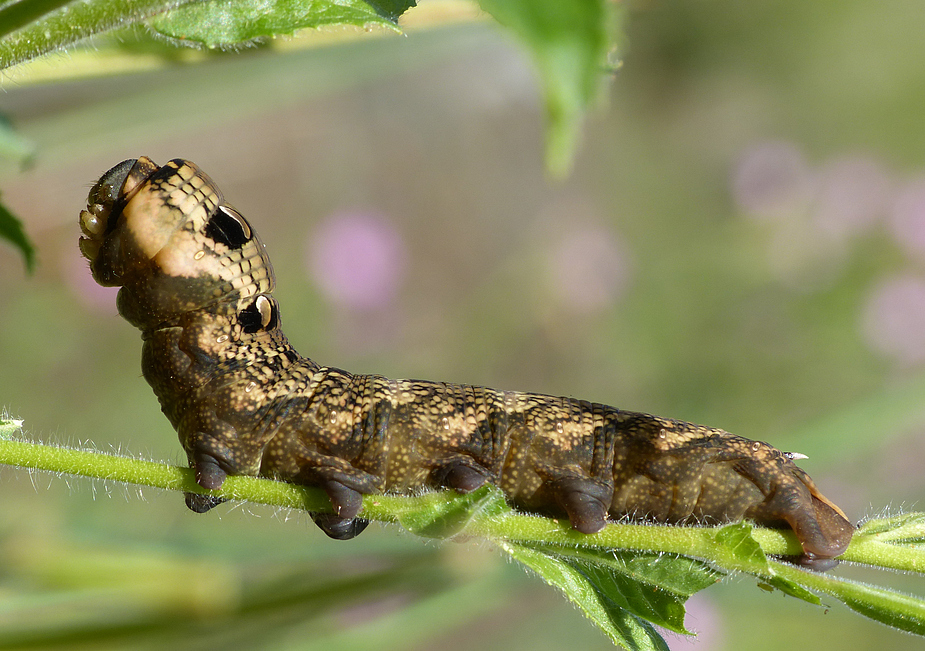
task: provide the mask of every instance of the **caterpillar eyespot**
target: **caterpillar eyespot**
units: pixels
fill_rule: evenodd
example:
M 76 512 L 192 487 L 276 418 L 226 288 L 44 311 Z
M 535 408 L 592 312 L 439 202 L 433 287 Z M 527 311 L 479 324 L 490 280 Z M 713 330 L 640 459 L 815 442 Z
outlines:
M 252 232 L 248 223 L 238 211 L 226 205 L 220 205 L 208 221 L 204 235 L 210 239 L 223 244 L 232 249 L 238 249 L 245 245 L 252 238 Z
M 820 493 L 809 476 L 793 462 L 804 457 L 716 429 L 579 400 L 436 382 L 388 379 L 377 375 L 356 375 L 300 357 L 282 333 L 272 265 L 256 233 L 205 173 L 188 161 L 175 159 L 160 167 L 145 157 L 122 162 L 104 174 L 91 191 L 80 217 L 80 248 L 99 284 L 119 287 L 119 313 L 143 332 L 142 370 L 180 439 L 201 486 L 215 490 L 229 474 L 264 476 L 325 489 L 334 512 L 312 516 L 329 536 L 346 540 L 360 533 L 367 524 L 358 517 L 362 495 L 409 491 L 424 485 L 469 492 L 490 481 L 500 487 L 514 506 L 556 517 L 567 516 L 574 530 L 592 534 L 604 527 L 608 518 L 633 517 L 668 523 L 716 523 L 750 519 L 770 526 L 791 527 L 803 548 L 802 563 L 826 570 L 847 547 L 855 530 L 842 511 Z M 188 507 L 203 513 L 217 504 L 217 500 L 188 495 Z
M 267 329 L 276 320 L 274 307 L 270 301 L 266 296 L 260 295 L 251 304 L 239 312 L 237 318 L 238 322 L 241 326 L 244 333 L 249 334 L 253 334 L 263 329 Z

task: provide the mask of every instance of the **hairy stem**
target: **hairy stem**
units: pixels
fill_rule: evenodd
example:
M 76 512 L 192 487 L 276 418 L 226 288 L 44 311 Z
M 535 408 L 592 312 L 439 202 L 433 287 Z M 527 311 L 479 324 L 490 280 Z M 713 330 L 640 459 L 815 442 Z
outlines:
M 97 452 L 8 439 L 0 441 L 0 464 L 179 491 L 208 494 L 230 499 L 317 512 L 330 511 L 330 502 L 321 490 L 261 478 L 237 476 L 228 477 L 221 490 L 209 491 L 196 484 L 191 469 Z M 498 514 L 471 518 L 465 533 L 489 538 L 576 547 L 623 549 L 676 554 L 706 559 L 726 569 L 763 574 L 761 560 L 727 556 L 716 539 L 719 528 L 622 523 L 609 526 L 598 534 L 586 535 L 573 531 L 563 522 L 504 510 Z M 925 569 L 925 554 L 921 547 L 883 543 L 859 534 L 843 557 L 848 560 L 887 568 L 921 572 Z M 418 496 L 376 495 L 365 498 L 362 516 L 373 521 L 398 522 L 407 513 L 427 508 L 449 498 L 440 493 Z M 751 535 L 766 555 L 798 555 L 802 550 L 791 531 L 754 528 Z

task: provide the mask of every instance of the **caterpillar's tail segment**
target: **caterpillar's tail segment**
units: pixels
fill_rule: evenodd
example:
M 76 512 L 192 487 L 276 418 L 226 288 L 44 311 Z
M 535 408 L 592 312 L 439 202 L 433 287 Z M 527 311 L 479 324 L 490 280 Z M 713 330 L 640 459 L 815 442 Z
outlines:
M 799 564 L 818 571 L 825 571 L 837 565 L 836 558 L 846 550 L 852 538 L 855 528 L 839 508 L 819 492 L 811 478 L 800 468 L 793 466 L 787 480 L 779 483 L 763 507 L 763 517 L 758 521 L 778 519 L 787 523 L 793 530 L 803 549 L 803 555 L 796 560 Z
M 812 487 L 811 503 L 812 507 L 812 515 L 807 508 L 797 512 L 787 520 L 796 534 L 805 552 L 798 562 L 813 569 L 825 570 L 835 565 L 829 562 L 844 552 L 851 541 L 855 528 L 847 519 L 842 511 L 820 494 Z
M 855 528 L 844 516 L 838 507 L 830 503 L 822 496 L 813 495 L 812 502 L 815 514 L 816 526 L 808 532 L 802 529 L 799 533 L 794 525 L 794 527 L 805 553 L 795 560 L 798 564 L 816 571 L 826 571 L 835 567 L 839 562 L 835 557 L 841 555 L 849 545 Z

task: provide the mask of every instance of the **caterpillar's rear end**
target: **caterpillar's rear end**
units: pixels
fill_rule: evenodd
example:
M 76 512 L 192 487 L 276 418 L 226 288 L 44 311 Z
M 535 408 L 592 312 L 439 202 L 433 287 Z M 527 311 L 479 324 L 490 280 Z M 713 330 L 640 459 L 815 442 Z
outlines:
M 629 517 L 674 523 L 715 523 L 750 519 L 762 524 L 792 528 L 803 547 L 802 562 L 823 570 L 848 546 L 854 529 L 840 509 L 826 499 L 790 456 L 770 446 L 712 429 L 582 401 L 468 386 L 357 375 L 317 364 L 293 351 L 282 332 L 273 271 L 262 244 L 244 217 L 227 203 L 212 181 L 193 164 L 179 159 L 160 167 L 145 158 L 120 162 L 94 185 L 81 219 L 81 249 L 99 283 L 120 286 L 119 313 L 144 332 L 143 372 L 176 430 L 203 487 L 217 489 L 228 474 L 261 475 L 324 488 L 331 500 L 334 513 L 315 515 L 316 521 L 333 538 L 351 538 L 364 528 L 359 515 L 362 494 L 409 490 L 425 485 L 470 491 L 487 482 L 499 485 L 515 506 L 569 518 L 573 528 L 584 533 L 598 532 L 609 518 Z M 187 503 L 198 512 L 208 510 L 215 502 L 192 496 Z

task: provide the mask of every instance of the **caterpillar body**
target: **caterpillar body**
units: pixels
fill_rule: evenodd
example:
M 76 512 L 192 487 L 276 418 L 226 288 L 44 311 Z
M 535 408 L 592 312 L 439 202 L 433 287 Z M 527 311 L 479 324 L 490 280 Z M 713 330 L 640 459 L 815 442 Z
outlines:
M 228 474 L 259 475 L 322 488 L 332 501 L 333 513 L 312 516 L 331 538 L 352 539 L 366 524 L 358 515 L 362 495 L 432 486 L 468 492 L 489 481 L 502 489 L 511 503 L 523 509 L 567 518 L 580 533 L 597 533 L 610 517 L 628 516 L 669 523 L 716 523 L 750 519 L 758 523 L 793 529 L 803 548 L 802 562 L 818 569 L 830 568 L 849 543 L 855 527 L 794 462 L 799 456 L 720 430 L 580 400 L 429 381 L 393 380 L 374 375 L 356 375 L 300 357 L 282 333 L 279 307 L 272 295 L 276 279 L 265 248 L 245 218 L 227 202 L 212 180 L 194 164 L 178 158 L 160 167 L 146 157 L 124 161 L 104 174 L 89 193 L 87 209 L 80 212 L 81 249 L 98 284 L 121 287 L 117 301 L 120 314 L 143 333 L 142 371 L 179 436 L 200 486 L 218 489 Z M 189 508 L 204 512 L 218 502 L 188 495 Z

